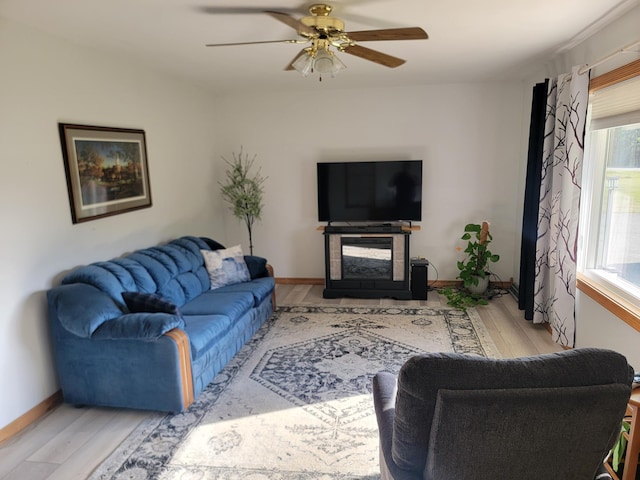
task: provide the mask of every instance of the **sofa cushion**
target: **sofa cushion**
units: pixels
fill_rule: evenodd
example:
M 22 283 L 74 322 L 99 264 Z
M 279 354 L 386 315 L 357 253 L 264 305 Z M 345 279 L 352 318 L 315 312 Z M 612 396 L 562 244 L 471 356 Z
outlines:
M 252 294 L 254 299 L 254 306 L 258 306 L 263 300 L 271 294 L 275 285 L 275 280 L 271 277 L 261 277 L 248 282 L 239 283 L 222 287 L 218 291 L 219 293 L 236 292 L 246 292 Z
M 139 292 L 123 292 L 122 295 L 124 301 L 131 313 L 167 313 L 180 316 L 180 312 L 177 306 L 173 303 L 162 298 L 161 296 L 154 294 Z
M 232 284 L 249 281 L 251 277 L 241 249 L 240 244 L 230 248 L 212 251 L 206 250 L 201 251 L 210 279 L 211 289 L 213 289 Z
M 199 358 L 203 353 L 207 351 L 221 338 L 228 333 L 234 323 L 226 315 L 191 315 L 184 317 L 185 321 L 185 325 L 184 329 L 189 338 L 191 350 L 191 356 L 194 360 Z
M 211 290 L 204 293 L 181 307 L 182 316 L 191 315 L 226 315 L 233 323 L 254 306 L 253 294 L 246 292 L 218 292 L 218 290 Z

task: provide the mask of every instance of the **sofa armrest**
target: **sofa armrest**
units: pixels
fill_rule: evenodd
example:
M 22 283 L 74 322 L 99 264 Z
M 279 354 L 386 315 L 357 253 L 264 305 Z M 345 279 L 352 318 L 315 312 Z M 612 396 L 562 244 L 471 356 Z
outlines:
M 79 283 L 58 286 L 51 289 L 47 292 L 47 297 L 49 309 L 49 314 L 51 321 L 62 326 L 63 330 L 78 337 L 89 338 L 100 325 L 107 321 L 121 316 L 123 307 L 117 303 L 108 295 L 92 285 Z
M 102 340 L 128 339 L 149 340 L 153 340 L 158 338 L 175 328 L 184 329 L 185 325 L 184 321 L 180 316 L 166 313 L 129 313 L 105 322 L 93 332 L 92 338 Z

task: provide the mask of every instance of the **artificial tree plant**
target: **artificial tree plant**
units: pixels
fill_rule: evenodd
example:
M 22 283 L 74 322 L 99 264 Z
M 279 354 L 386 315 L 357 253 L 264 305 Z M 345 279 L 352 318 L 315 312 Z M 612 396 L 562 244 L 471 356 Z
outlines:
M 266 179 L 260 175 L 260 168 L 255 174 L 251 174 L 256 155 L 249 159 L 249 155 L 244 153 L 242 146 L 238 155 L 233 153 L 233 161 L 229 161 L 224 157 L 222 157 L 229 167 L 226 173 L 226 183 L 220 183 L 224 200 L 228 202 L 235 217 L 244 221 L 248 231 L 250 255 L 253 255 L 253 248 L 252 231 L 254 222 L 261 219 L 263 204 L 263 184 Z

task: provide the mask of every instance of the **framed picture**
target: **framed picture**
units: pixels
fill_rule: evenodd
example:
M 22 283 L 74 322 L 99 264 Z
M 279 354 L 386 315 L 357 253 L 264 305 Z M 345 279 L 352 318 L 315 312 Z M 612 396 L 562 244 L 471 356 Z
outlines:
M 148 207 L 152 206 L 144 130 L 68 124 L 59 123 L 59 129 L 73 223 L 77 223 Z

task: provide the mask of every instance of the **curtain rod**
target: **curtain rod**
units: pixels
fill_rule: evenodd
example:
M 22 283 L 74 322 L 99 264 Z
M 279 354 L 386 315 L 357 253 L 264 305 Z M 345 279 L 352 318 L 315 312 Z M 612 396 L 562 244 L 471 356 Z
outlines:
M 633 48 L 640 45 L 640 40 L 638 40 L 617 50 L 602 58 L 596 61 L 591 64 L 587 64 L 581 68 L 578 72 L 581 75 L 598 66 L 606 62 L 620 54 L 629 52 Z M 640 52 L 634 52 L 639 54 Z

